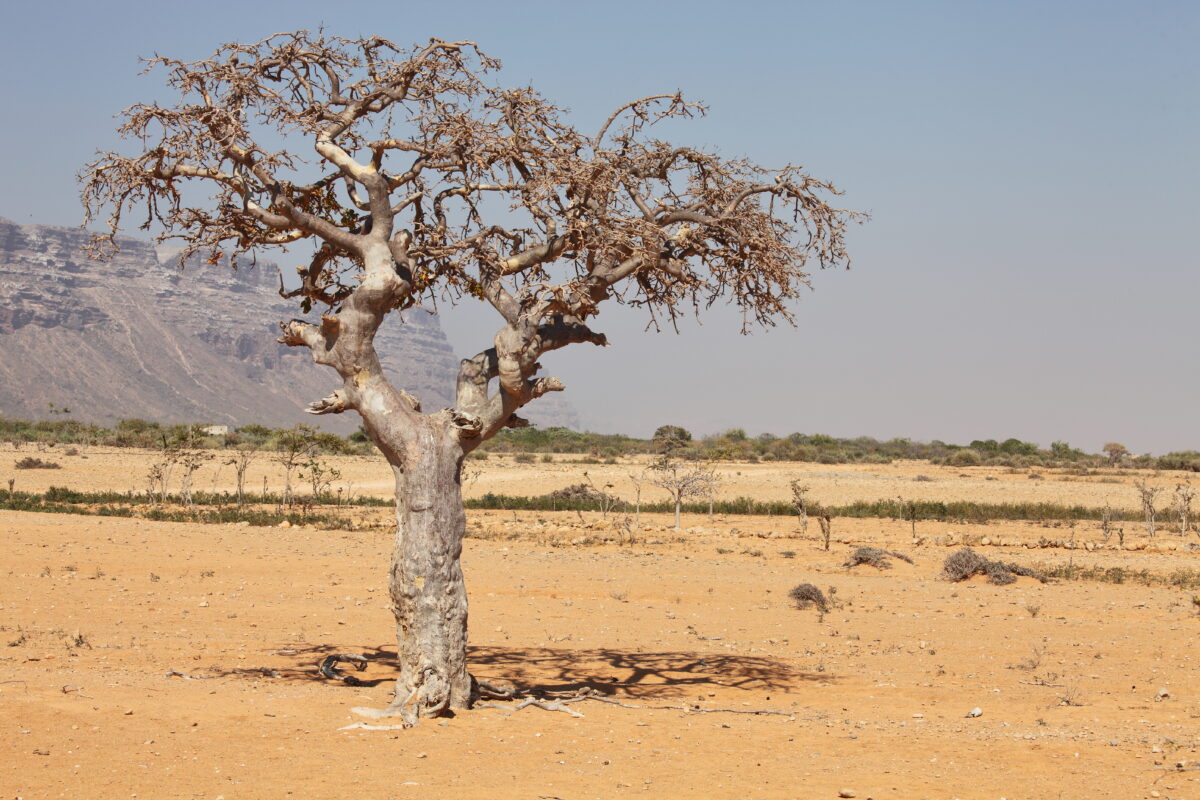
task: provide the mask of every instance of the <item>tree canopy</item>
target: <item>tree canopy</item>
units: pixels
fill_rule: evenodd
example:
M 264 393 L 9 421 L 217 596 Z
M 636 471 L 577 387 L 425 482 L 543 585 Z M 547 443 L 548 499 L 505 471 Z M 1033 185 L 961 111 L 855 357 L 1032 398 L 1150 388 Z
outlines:
M 431 41 L 407 50 L 383 38 L 346 39 L 301 31 L 275 35 L 257 43 L 224 45 L 209 59 L 191 62 L 155 56 L 147 69 L 163 71 L 179 98 L 174 105 L 138 104 L 125 111 L 120 133 L 140 145 L 137 154 L 103 153 L 83 171 L 88 219 L 107 212 L 108 231 L 95 238 L 96 253 L 109 252 L 126 215 L 137 210 L 142 226 L 183 247 L 180 255 L 241 260 L 267 247 L 313 241 L 316 255 L 299 269 L 300 285 L 283 293 L 326 313 L 320 326 L 286 322 L 282 342 L 312 348 L 316 359 L 343 372 L 376 371 L 364 347 L 383 315 L 395 309 L 472 297 L 490 304 L 502 319 L 494 343 L 463 363 L 456 406 L 470 435 L 494 435 L 526 401 L 562 386 L 555 378 L 534 379 L 540 354 L 574 343 L 606 344 L 606 337 L 588 325 L 606 299 L 646 309 L 651 324 L 673 323 L 679 315 L 726 298 L 743 311 L 745 325 L 791 319 L 787 303 L 808 283 L 807 267 L 845 264 L 844 226 L 857 215 L 828 204 L 838 190 L 791 164 L 776 170 L 653 138 L 655 124 L 705 112 L 676 93 L 639 98 L 616 109 L 593 134 L 571 127 L 560 109 L 529 88 L 499 88 L 489 80 L 500 65 L 470 42 Z M 360 397 L 348 390 L 313 406 L 317 414 L 363 406 Z M 500 392 L 489 398 L 486 382 L 498 377 Z

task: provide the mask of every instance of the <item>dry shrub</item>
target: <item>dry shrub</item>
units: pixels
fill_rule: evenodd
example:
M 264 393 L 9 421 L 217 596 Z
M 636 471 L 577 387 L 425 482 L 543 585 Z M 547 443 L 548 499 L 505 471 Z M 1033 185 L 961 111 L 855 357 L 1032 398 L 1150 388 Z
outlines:
M 1007 585 L 1015 582 L 1017 576 L 1025 576 L 1034 578 L 1044 583 L 1049 580 L 1045 575 L 1032 569 L 1011 562 L 995 561 L 984 558 L 970 548 L 962 548 L 946 558 L 943 565 L 942 577 L 953 582 L 963 581 L 975 575 L 985 575 L 994 585 Z
M 48 461 L 44 461 L 38 458 L 30 457 L 25 457 L 14 464 L 15 469 L 60 469 L 61 465 L 57 463 Z
M 811 583 L 799 584 L 789 591 L 788 597 L 795 602 L 797 609 L 805 609 L 814 606 L 822 615 L 828 612 L 829 606 L 827 599 L 820 589 Z
M 549 493 L 545 496 L 552 499 L 567 500 L 601 501 L 615 499 L 586 483 L 579 483 L 562 488 Z
M 891 563 L 888 557 L 895 557 L 910 564 L 914 563 L 911 558 L 901 553 L 893 551 L 888 551 L 878 548 L 865 546 L 857 548 L 843 565 L 848 568 L 862 564 L 866 564 L 881 569 L 891 569 Z

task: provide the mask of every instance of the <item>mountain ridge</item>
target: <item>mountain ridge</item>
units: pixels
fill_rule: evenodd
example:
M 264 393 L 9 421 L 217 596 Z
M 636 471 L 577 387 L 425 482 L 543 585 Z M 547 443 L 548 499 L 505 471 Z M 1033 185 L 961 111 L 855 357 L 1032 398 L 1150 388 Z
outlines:
M 121 237 L 119 250 L 110 261 L 90 260 L 82 250 L 90 235 L 84 230 L 41 225 L 21 225 L 0 216 L 0 414 L 44 419 L 51 406 L 71 408 L 72 418 L 105 425 L 123 417 L 141 417 L 162 422 L 202 422 L 237 425 L 255 423 L 286 427 L 302 420 L 344 434 L 360 424 L 356 414 L 312 418 L 302 408 L 338 386 L 337 375 L 314 363 L 307 351 L 278 344 L 277 322 L 301 316 L 295 303 L 278 296 L 279 279 L 272 264 L 265 262 L 233 268 L 190 261 L 182 271 L 161 262 L 151 243 Z M 450 406 L 458 362 L 435 316 L 416 309 L 389 316 L 376 337 L 377 352 L 394 383 L 419 397 L 427 410 Z M 541 424 L 579 425 L 573 409 L 561 400 L 529 408 L 531 419 Z

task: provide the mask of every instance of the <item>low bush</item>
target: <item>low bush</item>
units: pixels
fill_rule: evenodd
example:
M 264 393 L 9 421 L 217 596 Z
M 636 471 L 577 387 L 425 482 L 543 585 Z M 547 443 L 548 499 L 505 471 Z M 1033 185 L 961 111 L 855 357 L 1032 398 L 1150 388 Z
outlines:
M 989 560 L 969 548 L 962 548 L 946 558 L 943 565 L 942 576 L 949 581 L 956 582 L 965 580 L 975 575 L 985 575 L 992 584 L 999 585 L 1007 585 L 1015 582 L 1017 576 L 1025 576 L 1034 578 L 1044 583 L 1050 580 L 1047 576 L 1035 570 L 1014 563 Z
M 60 469 L 61 465 L 57 463 L 43 460 L 35 457 L 26 457 L 16 462 L 14 466 L 17 469 Z
M 911 558 L 901 553 L 868 546 L 856 548 L 843 566 L 850 568 L 861 564 L 865 564 L 881 569 L 891 569 L 890 557 L 895 557 L 910 564 L 914 563 Z
M 796 609 L 805 609 L 813 606 L 823 615 L 828 612 L 829 608 L 828 600 L 819 588 L 809 583 L 803 583 L 796 586 L 789 591 L 788 596 L 796 605 Z

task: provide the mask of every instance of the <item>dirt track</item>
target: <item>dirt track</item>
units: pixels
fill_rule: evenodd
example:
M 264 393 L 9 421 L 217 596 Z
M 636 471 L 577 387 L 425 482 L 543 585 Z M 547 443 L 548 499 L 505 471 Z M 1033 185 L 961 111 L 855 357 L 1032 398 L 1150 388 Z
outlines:
M 486 708 L 405 731 L 338 730 L 356 720 L 348 708 L 387 702 L 393 634 L 384 586 L 389 539 L 387 531 L 325 532 L 0 512 L 0 626 L 0 718 L 0 796 L 34 798 L 522 797 L 601 798 L 628 796 L 834 798 L 843 787 L 863 798 L 995 798 L 1200 796 L 1200 641 L 1190 593 L 1174 588 L 1088 582 L 946 583 L 936 575 L 950 548 L 933 544 L 956 526 L 921 525 L 926 544 L 913 547 L 906 524 L 874 520 L 838 521 L 831 553 L 789 535 L 795 524 L 766 518 L 690 519 L 682 541 L 658 527 L 641 532 L 633 545 L 570 543 L 605 528 L 594 514 L 581 532 L 576 514 L 472 513 L 464 560 L 472 606 L 472 664 L 477 675 L 544 689 L 592 688 L 628 704 L 671 708 L 628 709 L 591 701 L 574 705 L 584 718 L 532 708 L 514 712 Z M 985 547 L 985 554 L 1031 564 L 1073 561 L 1167 572 L 1200 568 L 1197 552 L 1101 551 Z M 312 666 L 330 652 L 368 653 L 372 660 L 360 688 L 321 680 Z M 884 571 L 840 566 L 854 544 L 869 542 L 905 551 L 916 560 Z M 836 589 L 837 607 L 825 617 L 794 609 L 785 595 L 799 581 Z M 987 533 L 1005 541 L 1037 539 L 1037 525 L 990 525 Z M 97 484 L 132 467 L 92 454 Z M 968 491 L 923 466 L 937 481 L 912 486 Z M 715 709 L 785 711 L 789 716 L 730 713 Z

